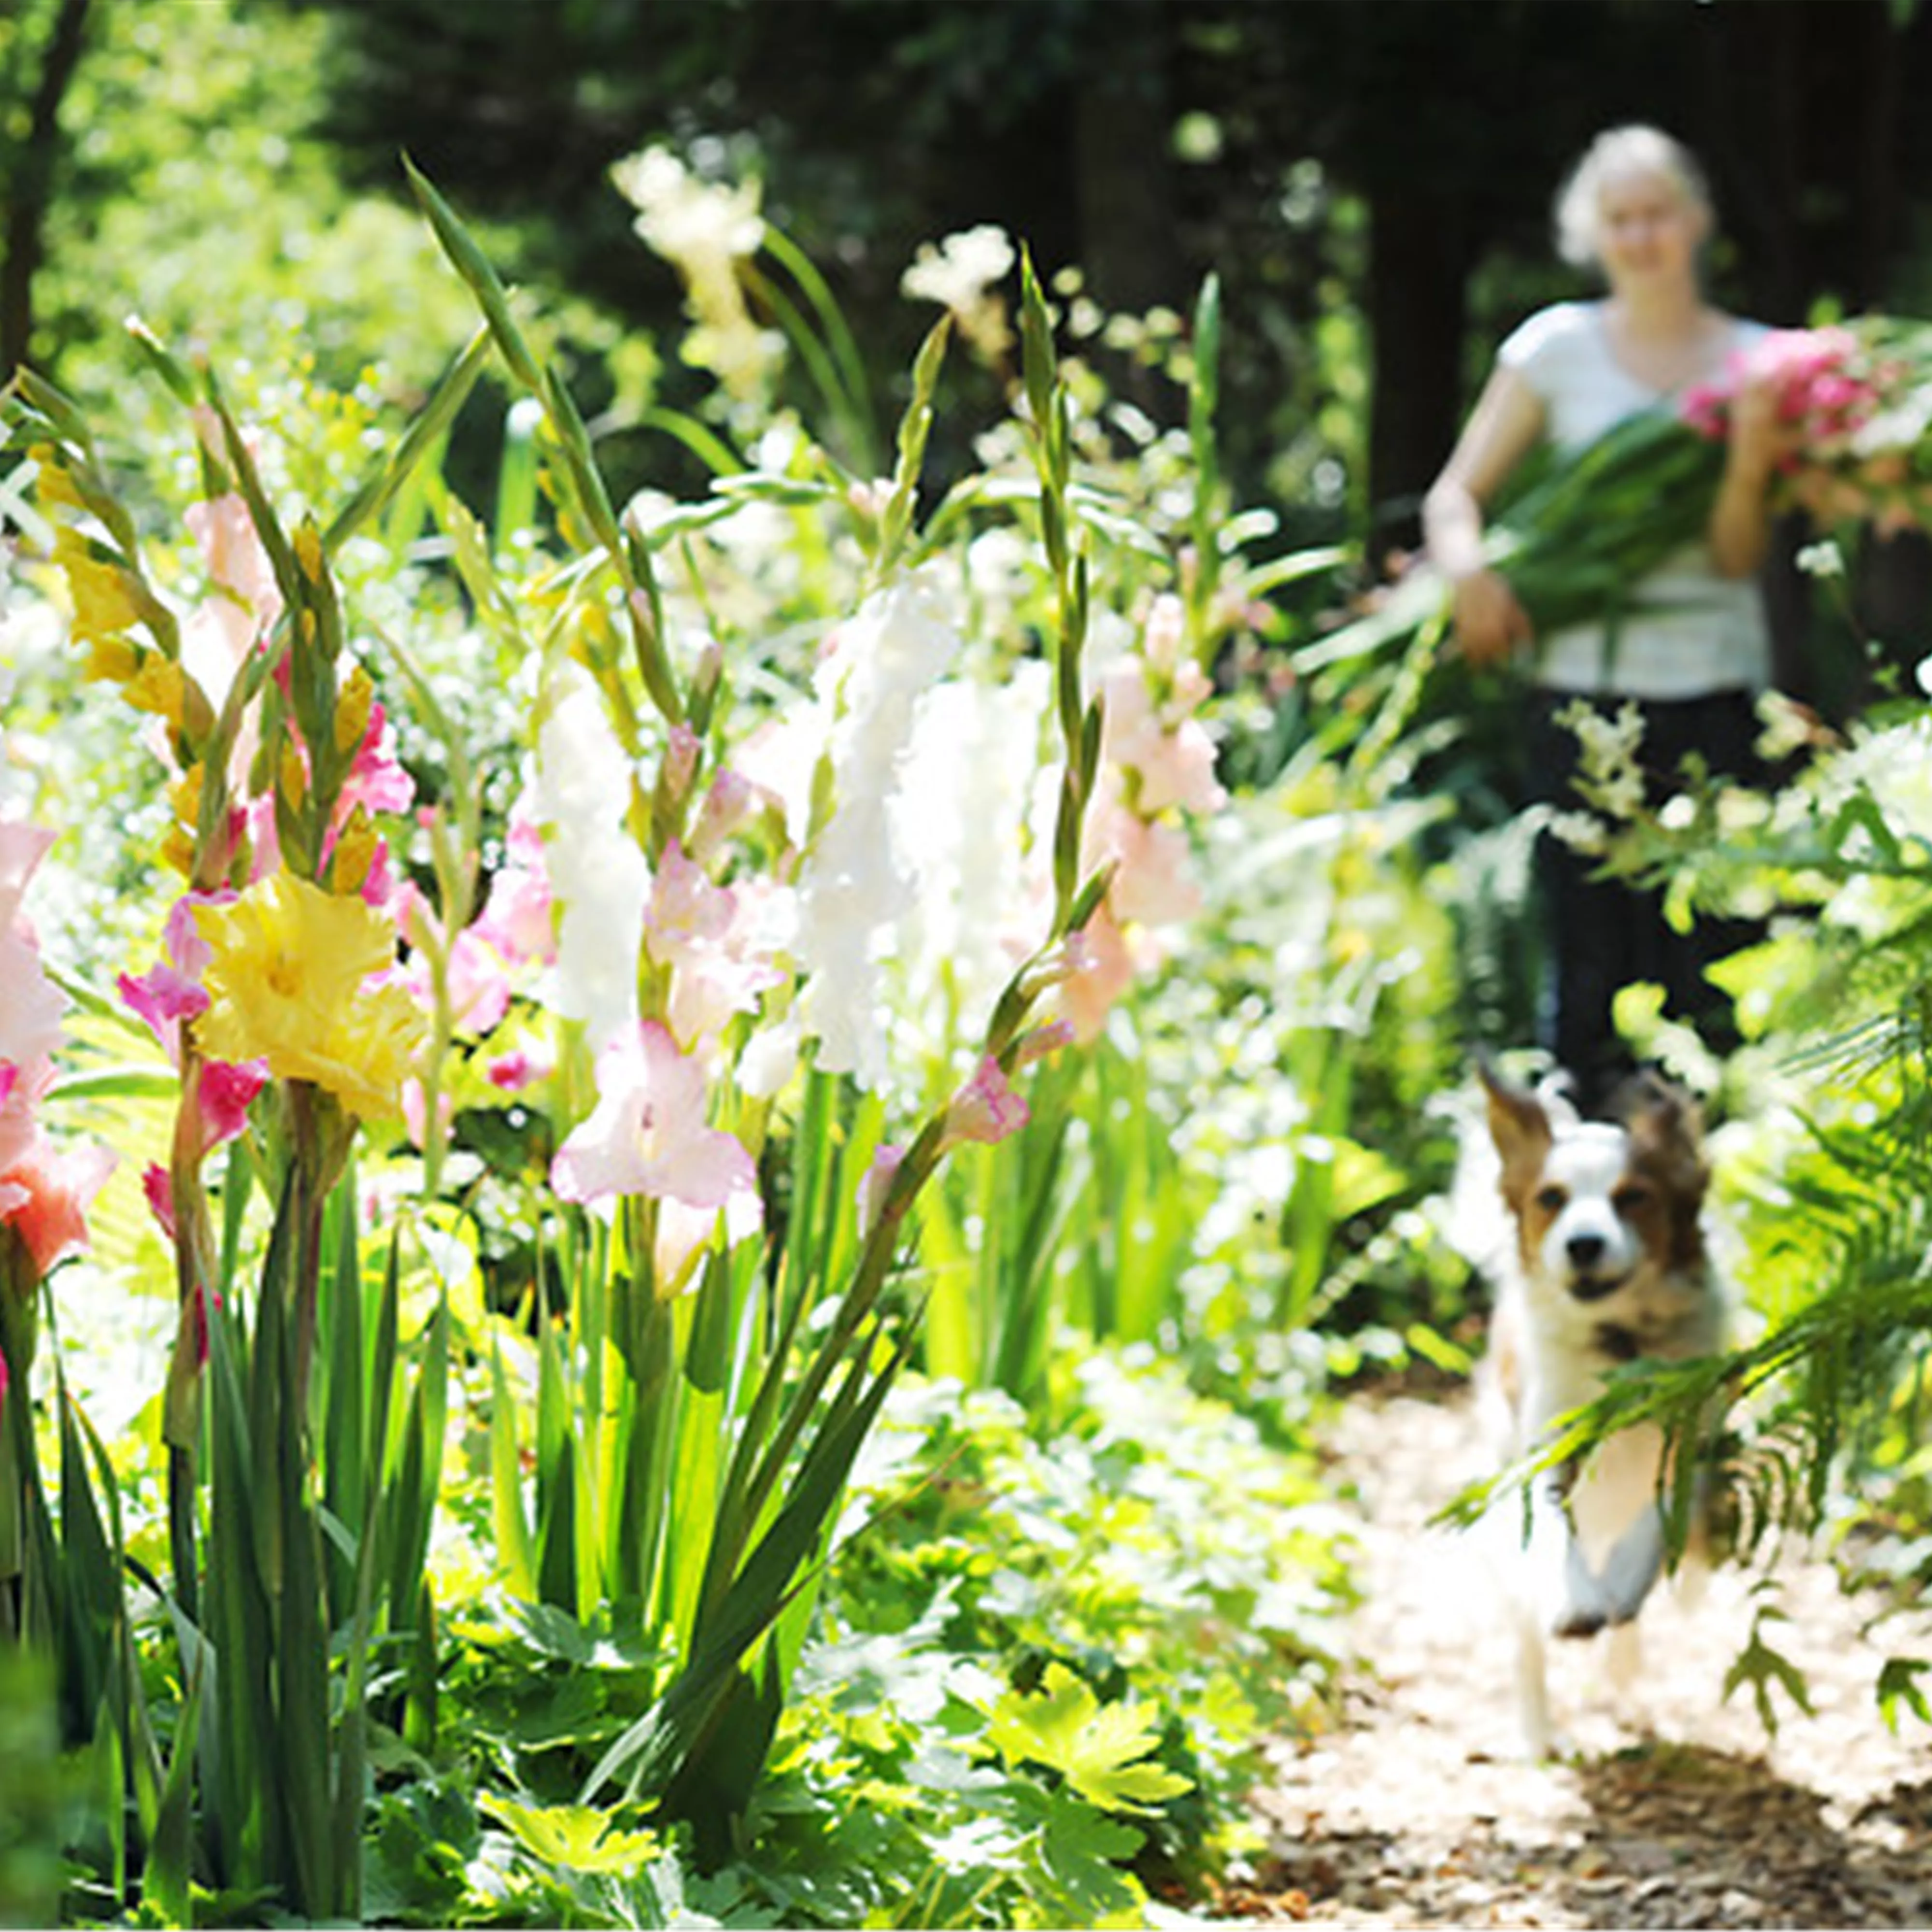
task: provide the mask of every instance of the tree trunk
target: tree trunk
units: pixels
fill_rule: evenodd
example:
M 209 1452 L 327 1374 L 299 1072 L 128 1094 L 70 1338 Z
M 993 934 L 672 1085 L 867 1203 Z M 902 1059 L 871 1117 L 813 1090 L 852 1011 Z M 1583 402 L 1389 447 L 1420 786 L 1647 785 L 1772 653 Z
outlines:
M 1369 545 L 1371 558 L 1380 562 L 1391 548 L 1412 547 L 1420 541 L 1420 499 L 1448 457 L 1459 430 L 1463 404 L 1461 362 L 1466 322 L 1466 284 L 1472 263 L 1455 213 L 1427 191 L 1386 182 L 1370 190 L 1370 259 L 1366 306 L 1373 356 L 1367 484 L 1374 522 Z
M 8 375 L 28 358 L 33 323 L 32 286 L 42 258 L 45 221 L 51 202 L 60 140 L 59 111 L 81 56 L 90 0 L 61 0 L 46 50 L 25 139 L 7 180 L 8 206 L 4 228 L 4 257 L 0 257 L 0 376 Z

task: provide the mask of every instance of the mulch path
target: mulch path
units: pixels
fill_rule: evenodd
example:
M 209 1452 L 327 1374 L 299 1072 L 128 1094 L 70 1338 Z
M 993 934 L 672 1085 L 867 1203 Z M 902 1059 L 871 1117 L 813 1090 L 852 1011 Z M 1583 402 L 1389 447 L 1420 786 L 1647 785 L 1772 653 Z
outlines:
M 1660 1594 L 1646 1608 L 1643 1676 L 1621 1706 L 1604 1679 L 1598 1642 L 1552 1646 L 1552 1706 L 1574 1748 L 1563 1760 L 1532 1764 L 1520 1754 L 1510 1676 L 1511 1646 L 1484 1535 L 1430 1526 L 1430 1516 L 1484 1466 L 1470 1405 L 1403 1396 L 1356 1398 L 1346 1405 L 1330 1439 L 1337 1483 L 1357 1512 L 1361 1600 L 1347 1634 L 1352 1666 L 1330 1730 L 1275 1748 L 1272 1780 L 1256 1799 L 1271 1840 L 1252 1885 L 1226 1896 L 1220 1910 L 1252 1919 L 1382 1926 L 1666 1927 L 1932 1927 L 1932 1734 L 1907 1714 L 1893 1736 L 1873 1696 L 1879 1665 L 1891 1653 L 1932 1657 L 1932 1617 L 1916 1611 L 1871 1628 L 1879 1600 L 1841 1592 L 1829 1562 L 1816 1552 L 1786 1552 L 1766 1581 L 1736 1569 L 1719 1570 L 1694 1604 Z M 1785 1616 L 1764 1634 L 1805 1673 L 1810 1714 L 1780 1699 L 1776 1734 L 1767 1736 L 1746 1687 L 1725 1701 L 1724 1682 L 1767 1593 Z

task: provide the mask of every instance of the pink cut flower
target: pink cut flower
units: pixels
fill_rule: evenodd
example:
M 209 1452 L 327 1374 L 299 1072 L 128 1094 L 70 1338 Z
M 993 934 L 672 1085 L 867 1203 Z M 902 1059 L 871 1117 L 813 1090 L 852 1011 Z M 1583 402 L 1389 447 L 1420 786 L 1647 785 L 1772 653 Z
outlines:
M 511 996 L 510 980 L 506 964 L 492 946 L 472 928 L 458 933 L 452 945 L 448 966 L 448 989 L 454 1026 L 458 1032 L 478 1038 L 494 1030 L 507 1013 Z
M 967 1142 L 995 1144 L 1027 1125 L 1030 1113 L 1025 1101 L 1013 1090 L 998 1060 L 990 1054 L 982 1058 L 973 1076 L 956 1094 L 948 1107 L 942 1132 L 941 1146 Z
M 654 959 L 661 964 L 670 963 L 679 951 L 696 942 L 718 943 L 730 932 L 735 904 L 730 890 L 712 884 L 702 867 L 686 856 L 676 839 L 669 842 L 654 876 L 645 921 L 646 940 Z
M 757 1172 L 752 1156 L 734 1136 L 705 1124 L 705 1077 L 698 1062 L 682 1054 L 668 1028 L 653 1020 L 621 1031 L 598 1056 L 596 1072 L 598 1102 L 591 1115 L 569 1135 L 553 1160 L 552 1180 L 558 1194 L 566 1199 L 587 1203 L 619 1195 L 639 1194 L 716 1210 L 740 1195 L 757 1201 Z
M 38 1274 L 44 1277 L 60 1262 L 85 1250 L 88 1242 L 86 1211 L 115 1165 L 115 1156 L 104 1148 L 93 1144 L 58 1154 L 44 1138 L 38 1136 L 26 1156 L 0 1176 L 0 1221 L 11 1227 L 24 1244 Z
M 762 1204 L 754 1191 L 733 1192 L 721 1209 L 698 1208 L 670 1196 L 659 1201 L 654 1252 L 654 1292 L 658 1299 L 669 1299 L 683 1292 L 698 1261 L 716 1240 L 722 1228 L 728 1249 L 755 1234 L 762 1223 Z
M 412 1144 L 419 1148 L 427 1145 L 426 1131 L 428 1116 L 425 1091 L 419 1078 L 413 1074 L 405 1078 L 400 1088 L 401 1107 L 406 1131 Z M 453 1124 L 455 1111 L 454 1096 L 446 1091 L 438 1094 L 437 1113 L 440 1130 L 446 1138 Z

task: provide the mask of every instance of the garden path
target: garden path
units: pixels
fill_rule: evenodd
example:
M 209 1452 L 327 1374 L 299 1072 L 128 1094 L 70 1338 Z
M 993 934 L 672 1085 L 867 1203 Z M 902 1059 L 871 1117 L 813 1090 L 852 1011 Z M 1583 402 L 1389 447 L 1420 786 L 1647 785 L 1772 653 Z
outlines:
M 1256 1799 L 1272 1840 L 1252 1892 L 1224 1899 L 1222 1909 L 1252 1918 L 1379 1925 L 1583 1927 L 1932 1926 L 1932 1737 L 1907 1714 L 1891 1735 L 1872 1695 L 1880 1658 L 1892 1653 L 1932 1656 L 1932 1616 L 1919 1612 L 1869 1630 L 1878 1600 L 1842 1594 L 1824 1558 L 1788 1554 L 1774 1572 L 1785 1622 L 1766 1625 L 1766 1638 L 1805 1672 L 1813 1714 L 1780 1700 L 1777 1735 L 1767 1738 L 1746 1687 L 1724 1700 L 1724 1676 L 1752 1628 L 1751 1579 L 1736 1570 L 1718 1572 L 1694 1607 L 1666 1597 L 1646 1609 L 1643 1677 L 1622 1707 L 1602 1681 L 1598 1644 L 1557 1646 L 1551 1670 L 1552 1705 L 1576 1749 L 1565 1762 L 1534 1765 L 1519 1756 L 1509 1678 L 1510 1642 L 1478 1534 L 1430 1526 L 1428 1518 L 1483 1467 L 1471 1405 L 1402 1396 L 1359 1397 L 1346 1404 L 1330 1438 L 1338 1486 L 1354 1500 L 1362 1599 L 1347 1631 L 1352 1655 L 1334 1729 L 1274 1748 L 1273 1782 Z

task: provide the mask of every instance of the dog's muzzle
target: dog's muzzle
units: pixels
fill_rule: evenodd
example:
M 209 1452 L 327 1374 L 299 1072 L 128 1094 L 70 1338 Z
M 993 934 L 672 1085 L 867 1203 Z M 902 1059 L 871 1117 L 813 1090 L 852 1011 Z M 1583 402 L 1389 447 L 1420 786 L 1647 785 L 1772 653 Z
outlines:
M 1572 1237 L 1564 1245 L 1564 1256 L 1569 1268 L 1566 1288 L 1574 1299 L 1587 1304 L 1604 1298 L 1622 1286 L 1628 1277 L 1627 1273 L 1607 1274 L 1600 1272 L 1609 1246 L 1603 1236 L 1591 1234 L 1580 1234 Z

